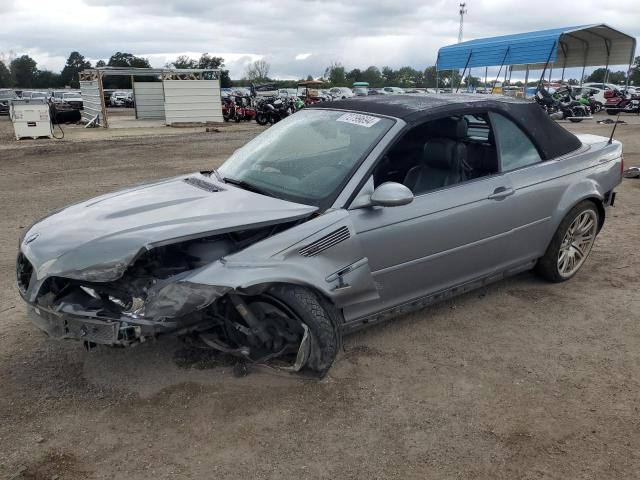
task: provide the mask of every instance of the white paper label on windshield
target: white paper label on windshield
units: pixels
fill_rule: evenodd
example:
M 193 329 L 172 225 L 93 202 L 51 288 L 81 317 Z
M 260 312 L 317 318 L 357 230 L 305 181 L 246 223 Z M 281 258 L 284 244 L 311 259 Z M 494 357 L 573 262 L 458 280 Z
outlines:
M 369 128 L 381 120 L 377 117 L 362 114 L 354 113 L 346 113 L 339 117 L 336 121 L 354 124 Z

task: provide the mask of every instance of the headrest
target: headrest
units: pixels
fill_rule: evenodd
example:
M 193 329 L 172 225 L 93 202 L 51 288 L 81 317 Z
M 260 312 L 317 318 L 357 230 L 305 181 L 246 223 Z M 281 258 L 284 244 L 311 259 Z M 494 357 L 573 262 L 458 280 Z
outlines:
M 457 170 L 461 160 L 464 156 L 466 149 L 464 145 L 453 140 L 444 138 L 438 138 L 426 142 L 423 152 L 423 163 L 427 166 L 435 169 L 450 170 Z
M 432 138 L 448 138 L 456 140 L 465 139 L 467 136 L 467 122 L 462 118 L 457 118 L 449 117 L 447 118 L 440 119 L 431 123 L 429 129 L 429 136 Z

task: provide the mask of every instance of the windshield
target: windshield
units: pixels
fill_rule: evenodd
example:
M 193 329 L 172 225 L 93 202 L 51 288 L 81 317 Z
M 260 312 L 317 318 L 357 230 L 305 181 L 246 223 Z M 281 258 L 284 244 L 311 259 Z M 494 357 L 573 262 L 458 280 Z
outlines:
M 391 119 L 356 113 L 318 109 L 300 111 L 279 122 L 238 150 L 220 167 L 219 172 L 223 177 L 243 183 L 267 194 L 292 201 L 318 206 L 323 206 L 339 193 L 339 189 L 346 183 L 360 163 L 395 122 Z
M 63 93 L 63 98 L 75 98 L 80 96 L 76 93 L 65 93 L 64 95 Z

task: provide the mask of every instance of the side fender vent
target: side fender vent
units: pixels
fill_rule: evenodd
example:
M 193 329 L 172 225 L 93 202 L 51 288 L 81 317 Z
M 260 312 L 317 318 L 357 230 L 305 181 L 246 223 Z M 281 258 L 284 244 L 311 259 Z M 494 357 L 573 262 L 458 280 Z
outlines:
M 210 192 L 217 192 L 221 190 L 213 184 L 198 178 L 192 177 L 187 178 L 183 179 L 183 181 L 197 188 Z
M 350 238 L 348 227 L 344 226 L 326 235 L 306 246 L 302 248 L 299 252 L 302 256 L 309 257 L 314 256 L 336 245 L 341 242 Z

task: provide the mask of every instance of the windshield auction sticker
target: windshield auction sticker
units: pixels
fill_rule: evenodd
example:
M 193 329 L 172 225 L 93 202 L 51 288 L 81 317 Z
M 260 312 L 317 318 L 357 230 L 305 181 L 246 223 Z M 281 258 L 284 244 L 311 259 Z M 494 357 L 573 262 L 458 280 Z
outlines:
M 376 117 L 362 114 L 352 113 L 346 113 L 336 119 L 336 121 L 354 124 L 369 128 L 379 122 L 380 119 Z

